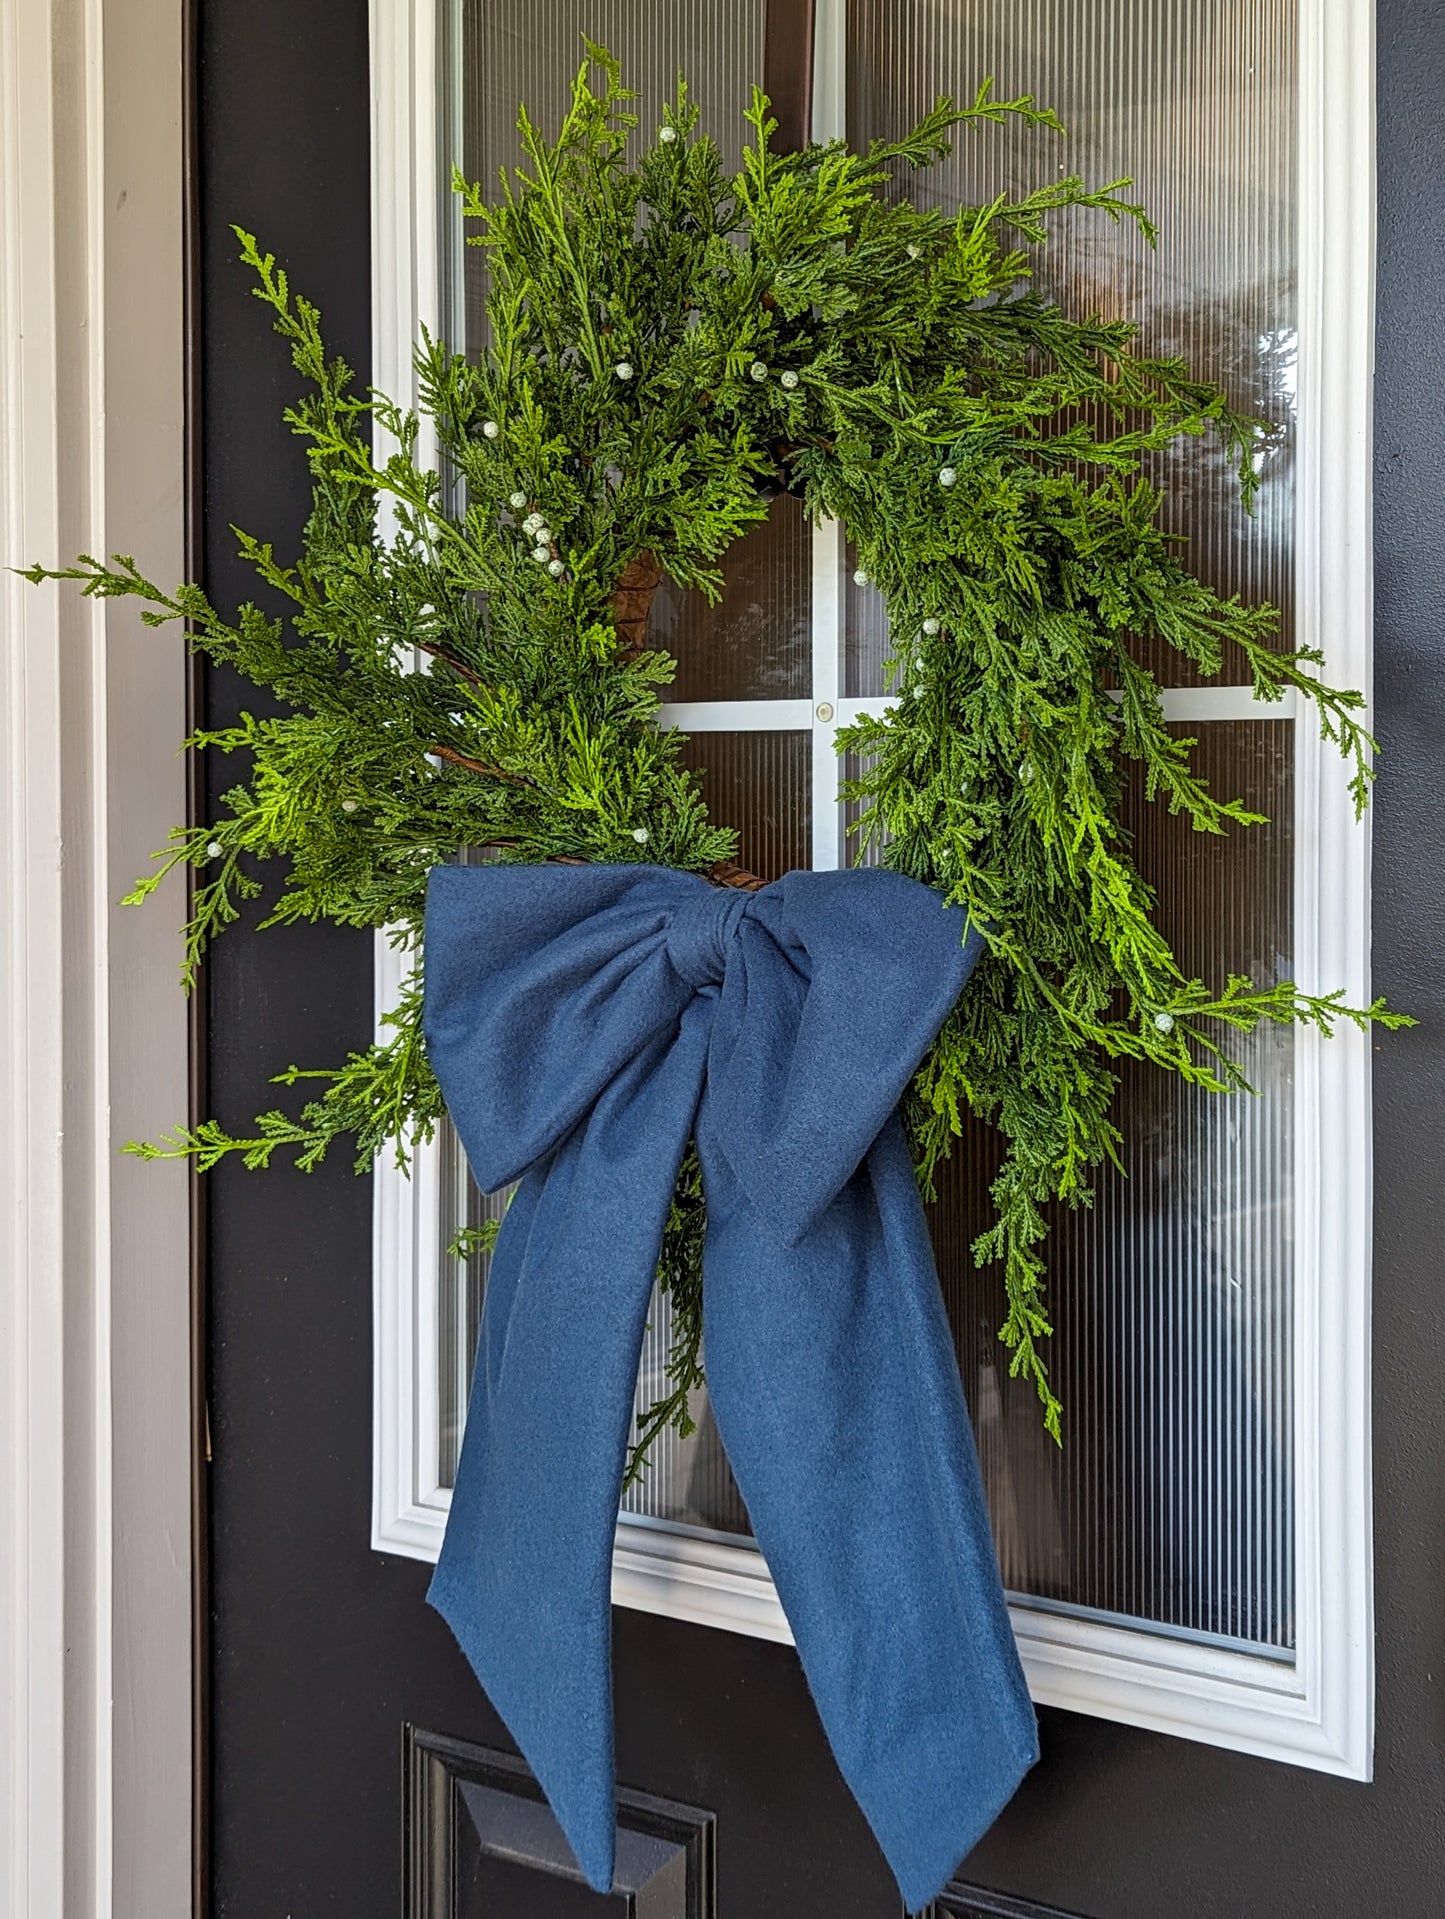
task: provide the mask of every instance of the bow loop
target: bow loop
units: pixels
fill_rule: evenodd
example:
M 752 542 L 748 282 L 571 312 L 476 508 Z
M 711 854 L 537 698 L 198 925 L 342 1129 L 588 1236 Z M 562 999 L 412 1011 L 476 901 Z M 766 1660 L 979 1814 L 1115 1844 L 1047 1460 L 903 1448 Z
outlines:
M 434 868 L 427 888 L 425 1022 L 428 1050 L 480 1187 L 490 1192 L 510 1183 L 556 1150 L 636 1057 L 659 1039 L 672 1036 L 694 989 L 667 960 L 667 934 L 680 899 L 713 891 L 703 881 L 659 867 L 497 865 Z

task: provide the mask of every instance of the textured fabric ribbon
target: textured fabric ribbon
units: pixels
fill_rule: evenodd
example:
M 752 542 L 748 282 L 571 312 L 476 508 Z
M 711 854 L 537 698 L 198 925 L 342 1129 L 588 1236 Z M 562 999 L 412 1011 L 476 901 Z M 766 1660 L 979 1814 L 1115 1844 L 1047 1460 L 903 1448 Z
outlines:
M 478 1184 L 488 1192 L 520 1177 L 492 1259 L 452 1513 L 430 1594 L 537 1775 L 593 1888 L 611 1888 L 615 1809 L 610 1657 L 610 1567 L 635 1382 L 663 1226 L 679 1160 L 695 1134 L 705 1185 L 704 1341 L 712 1410 L 838 1763 L 884 1850 L 911 1911 L 925 1904 L 997 1814 L 1037 1755 L 1036 1731 L 999 1580 L 970 1429 L 916 1182 L 895 1106 L 977 959 L 981 941 L 929 888 L 890 872 L 795 873 L 757 893 L 729 891 L 663 867 L 438 868 L 431 876 L 425 935 L 427 1047 Z

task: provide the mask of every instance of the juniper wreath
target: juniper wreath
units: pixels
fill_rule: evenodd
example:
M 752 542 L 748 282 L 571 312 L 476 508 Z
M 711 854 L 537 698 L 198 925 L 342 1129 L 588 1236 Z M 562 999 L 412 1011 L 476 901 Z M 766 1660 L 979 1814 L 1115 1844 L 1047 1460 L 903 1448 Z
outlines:
M 660 577 L 716 598 L 720 558 L 785 489 L 843 525 L 888 607 L 893 707 L 844 731 L 839 746 L 860 756 L 861 843 L 969 908 L 989 951 L 915 1079 L 906 1112 L 925 1192 L 970 1108 L 1007 1143 L 976 1259 L 1000 1267 L 1010 1370 L 1032 1379 L 1056 1439 L 1061 1410 L 1046 1378 L 1043 1244 L 1050 1201 L 1086 1206 L 1097 1169 L 1122 1157 L 1111 1109 L 1119 1060 L 1141 1060 L 1214 1092 L 1245 1087 L 1228 1038 L 1261 1022 L 1400 1022 L 1400 1015 L 1279 984 L 1190 979 L 1156 925 L 1119 811 L 1126 776 L 1208 835 L 1252 826 L 1261 816 L 1209 791 L 1165 722 L 1145 649 L 1165 644 L 1207 676 L 1243 660 L 1263 701 L 1295 688 L 1346 760 L 1358 814 L 1372 776 L 1360 694 L 1322 684 L 1317 652 L 1280 650 L 1274 610 L 1220 597 L 1188 571 L 1148 459 L 1181 435 L 1216 434 L 1249 500 L 1269 431 L 1177 360 L 1143 357 L 1129 322 L 1071 318 L 1031 288 L 1030 261 L 1060 209 L 1082 207 L 1153 232 L 1123 179 L 1093 188 L 1074 176 L 949 217 L 911 206 L 898 179 L 948 153 L 954 130 L 1008 117 L 1059 128 L 1031 98 L 941 101 L 902 141 L 773 152 L 767 98 L 754 92 L 742 170 L 729 177 L 683 85 L 633 164 L 626 149 L 636 122 L 612 56 L 590 45 L 555 140 L 519 118 L 523 162 L 489 204 L 481 186 L 455 181 L 489 262 L 489 348 L 475 360 L 424 337 L 416 353 L 421 408 L 435 429 L 440 473 L 419 463 L 419 421 L 327 356 L 316 311 L 239 227 L 242 254 L 310 392 L 285 416 L 308 448 L 314 502 L 295 563 L 237 531 L 268 599 L 225 618 L 194 584 L 167 594 L 120 557 L 30 575 L 78 580 L 88 594 L 138 596 L 149 623 L 184 622 L 196 648 L 270 691 L 283 711 L 196 733 L 190 744 L 247 762 L 217 819 L 176 830 L 136 903 L 177 863 L 193 870 L 184 982 L 276 861 L 282 877 L 262 924 L 319 919 L 382 929 L 418 960 L 427 871 L 471 848 L 508 860 L 658 861 L 745 885 L 728 825 L 714 820 L 655 712 L 674 664 L 647 644 L 647 608 Z M 275 1083 L 317 1090 L 298 1112 L 269 1110 L 241 1137 L 209 1120 L 132 1151 L 263 1168 L 280 1152 L 313 1169 L 341 1134 L 354 1138 L 357 1169 L 430 1138 L 444 1109 L 422 1045 L 420 974 L 414 973 L 379 1042 L 335 1067 L 285 1069 Z M 667 1391 L 644 1416 L 631 1470 L 666 1423 L 688 1430 L 688 1394 L 700 1381 L 702 1189 L 693 1159 L 682 1170 L 659 1268 L 675 1312 Z

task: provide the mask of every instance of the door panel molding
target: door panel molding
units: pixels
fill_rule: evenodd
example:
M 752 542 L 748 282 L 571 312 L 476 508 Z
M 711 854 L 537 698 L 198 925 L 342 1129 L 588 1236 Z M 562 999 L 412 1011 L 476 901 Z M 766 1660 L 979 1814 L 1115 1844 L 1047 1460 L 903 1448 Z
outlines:
M 523 1761 L 509 1753 L 408 1726 L 403 1736 L 403 1919 L 488 1919 L 494 1907 L 477 1903 L 488 1868 L 504 1885 L 529 1899 L 528 1910 L 551 1911 L 570 1886 L 579 1912 L 591 1904 L 619 1919 L 716 1919 L 715 1816 L 709 1811 L 619 1787 L 617 1858 L 612 1898 L 584 1894 L 582 1874 L 537 1782 Z
M 954 1881 L 929 1910 L 924 1919 L 1085 1919 L 1085 1915 L 1069 1913 L 1052 1906 L 1047 1906 Z
M 1016 1602 L 1012 1619 L 1035 1701 L 1358 1779 L 1371 1777 L 1374 1705 L 1370 1423 L 1371 1121 L 1369 1040 L 1350 1028 L 1328 1043 L 1305 1031 L 1295 1038 L 1295 1532 L 1298 1649 L 1294 1661 L 1184 1639 L 1117 1619 Z M 1369 0 L 1300 0 L 1300 419 L 1296 571 L 1300 644 L 1320 646 L 1335 682 L 1369 689 L 1372 610 L 1371 489 L 1374 215 L 1374 12 Z M 450 1499 L 437 1474 L 437 1155 L 423 1149 L 408 1181 L 387 1161 L 376 1172 L 373 1546 L 425 1560 L 437 1558 Z M 437 51 L 433 12 L 422 0 L 373 0 L 375 381 L 403 404 L 414 398 L 411 341 L 440 315 Z M 1343 780 L 1311 726 L 1295 728 L 1296 975 L 1309 991 L 1343 986 L 1353 1004 L 1369 1002 L 1369 838 L 1352 820 Z M 623 1515 L 614 1560 L 614 1603 L 784 1642 L 791 1637 L 764 1564 L 750 1545 Z M 818 100 L 841 98 L 840 6 L 819 4 Z M 1216 688 L 1171 695 L 1170 718 L 1218 719 L 1235 713 L 1241 690 Z M 378 1013 L 395 1003 L 399 958 L 381 937 L 375 953 Z

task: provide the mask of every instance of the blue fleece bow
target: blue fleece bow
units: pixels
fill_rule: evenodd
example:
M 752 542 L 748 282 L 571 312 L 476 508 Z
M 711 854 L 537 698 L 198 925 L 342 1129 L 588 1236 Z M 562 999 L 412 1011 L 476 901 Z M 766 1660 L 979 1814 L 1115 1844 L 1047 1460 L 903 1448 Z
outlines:
M 614 1855 L 614 1766 L 610 1663 L 610 1564 L 640 1349 L 669 1197 L 689 1136 L 695 1134 L 706 1194 L 705 1353 L 713 1412 L 839 1766 L 877 1835 L 911 1910 L 926 1903 L 991 1822 L 1037 1755 L 1035 1721 L 1010 1632 L 951 1338 L 897 1102 L 980 954 L 981 938 L 924 886 L 886 871 L 798 872 L 752 895 L 658 866 L 438 868 L 431 876 L 425 936 L 427 1049 L 479 1185 L 488 1192 L 520 1177 L 492 1260 L 451 1519 L 430 1593 L 538 1777 L 593 1888 L 610 1889 Z

